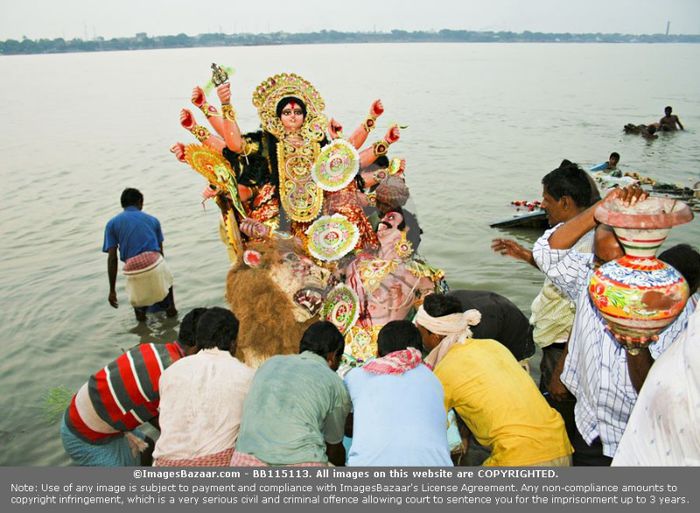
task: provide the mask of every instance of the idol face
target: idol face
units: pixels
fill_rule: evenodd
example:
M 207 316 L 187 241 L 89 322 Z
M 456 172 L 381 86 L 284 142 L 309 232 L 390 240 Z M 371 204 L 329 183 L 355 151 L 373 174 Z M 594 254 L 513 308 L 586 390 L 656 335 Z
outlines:
M 288 104 L 283 107 L 280 113 L 280 119 L 284 129 L 288 132 L 297 132 L 301 127 L 305 118 L 303 109 L 299 104 L 291 100 Z

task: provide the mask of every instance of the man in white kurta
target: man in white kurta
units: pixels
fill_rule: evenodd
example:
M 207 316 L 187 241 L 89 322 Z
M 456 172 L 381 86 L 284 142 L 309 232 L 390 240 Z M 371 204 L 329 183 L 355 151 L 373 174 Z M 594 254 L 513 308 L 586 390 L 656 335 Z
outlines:
M 231 312 L 222 308 L 211 308 L 201 316 L 198 323 L 197 344 L 200 349 L 195 358 L 183 365 L 171 365 L 160 377 L 160 421 L 161 434 L 154 451 L 154 465 L 159 466 L 219 466 L 228 465 L 238 436 L 244 402 L 255 372 L 234 357 L 236 336 L 238 331 L 238 321 Z

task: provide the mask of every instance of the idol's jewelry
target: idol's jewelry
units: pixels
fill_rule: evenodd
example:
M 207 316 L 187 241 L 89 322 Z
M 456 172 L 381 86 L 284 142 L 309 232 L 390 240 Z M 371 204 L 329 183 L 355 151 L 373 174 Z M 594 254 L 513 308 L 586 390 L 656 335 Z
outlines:
M 201 143 L 208 139 L 211 135 L 207 128 L 200 125 L 195 125 L 190 131 Z
M 217 109 L 205 101 L 200 107 L 200 109 L 204 114 L 207 118 L 214 117 L 220 117 L 221 115 L 217 110 Z
M 367 133 L 370 133 L 375 127 L 376 129 L 376 122 L 377 116 L 371 114 L 363 121 L 362 125 L 364 129 Z
M 223 104 L 221 108 L 224 119 L 229 120 L 227 121 L 235 122 L 236 120 L 236 114 L 234 108 L 229 104 Z
M 381 140 L 376 142 L 372 145 L 374 155 L 377 157 L 383 156 L 387 154 L 389 145 L 385 140 Z
M 413 247 L 411 242 L 407 240 L 405 231 L 401 231 L 401 239 L 395 243 L 394 248 L 396 254 L 399 258 L 404 259 L 408 258 L 413 252 Z

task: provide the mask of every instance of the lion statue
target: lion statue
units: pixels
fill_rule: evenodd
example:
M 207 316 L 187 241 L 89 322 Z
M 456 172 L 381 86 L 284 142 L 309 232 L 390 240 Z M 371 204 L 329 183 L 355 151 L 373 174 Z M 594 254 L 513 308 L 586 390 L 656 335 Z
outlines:
M 316 264 L 299 250 L 293 239 L 288 240 L 276 238 L 272 240 L 252 242 L 248 244 L 242 259 L 229 270 L 227 278 L 226 299 L 240 323 L 237 345 L 236 357 L 250 366 L 256 368 L 269 357 L 279 354 L 294 354 L 298 352 L 300 339 L 307 327 L 318 319 L 318 314 L 327 291 L 333 284 L 330 272 Z

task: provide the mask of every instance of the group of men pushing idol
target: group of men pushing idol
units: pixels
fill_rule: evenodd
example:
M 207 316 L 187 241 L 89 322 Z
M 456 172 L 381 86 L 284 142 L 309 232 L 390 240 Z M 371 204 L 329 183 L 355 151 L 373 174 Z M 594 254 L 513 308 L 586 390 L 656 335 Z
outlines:
M 206 194 L 215 198 L 222 212 L 221 234 L 233 263 L 226 283 L 229 308 L 197 308 L 184 316 L 177 343 L 139 345 L 93 375 L 74 397 L 61 425 L 64 446 L 75 462 L 86 465 L 148 464 L 152 450 L 156 465 L 359 465 L 436 466 L 482 462 L 465 456 L 471 443 L 487 452 L 486 465 L 525 466 L 562 466 L 576 464 L 607 464 L 616 452 L 640 385 L 653 362 L 685 329 L 696 302 L 692 302 L 642 358 L 629 357 L 610 334 L 585 293 L 594 253 L 601 262 L 619 256 L 621 250 L 610 230 L 597 226 L 592 211 L 601 202 L 617 197 L 629 202 L 644 200 L 639 189 L 617 190 L 601 200 L 589 176 L 569 160 L 543 178 L 543 205 L 552 226 L 530 251 L 507 239 L 494 240 L 493 249 L 533 264 L 547 276 L 533 305 L 530 322 L 507 298 L 488 291 L 446 291 L 442 274 L 416 255 L 421 230 L 405 206 L 408 195 L 402 162 L 386 160 L 387 147 L 398 139 L 398 127 L 392 126 L 384 138 L 358 153 L 384 108 L 375 101 L 365 122 L 345 141 L 338 121 L 325 121 L 323 100 L 309 83 L 294 74 L 278 74 L 263 82 L 253 94 L 263 130 L 243 135 L 238 127 L 227 81 L 217 84 L 222 113 L 208 103 L 198 88 L 192 96 L 218 135 L 195 123 L 189 110 L 182 113 L 181 122 L 203 145 L 174 145 L 173 153 L 208 179 Z M 104 250 L 108 253 L 109 303 L 117 307 L 115 288 L 118 247 L 137 319 L 144 320 L 146 307 L 159 302 L 169 315 L 176 316 L 171 277 L 162 255 L 163 238 L 158 220 L 142 212 L 143 197 L 132 188 L 122 193 L 123 212 L 107 223 Z M 659 255 L 683 273 L 693 292 L 697 290 L 700 256 L 692 247 L 680 246 Z M 278 291 L 274 309 L 265 319 L 246 310 L 264 276 L 265 288 Z M 539 390 L 523 365 L 537 344 L 543 352 Z M 161 429 L 155 444 L 136 429 L 146 421 Z M 459 434 L 447 430 L 448 415 L 458 420 Z

